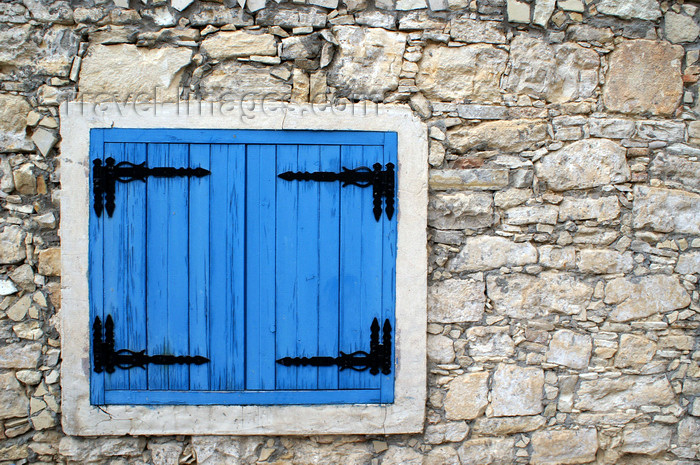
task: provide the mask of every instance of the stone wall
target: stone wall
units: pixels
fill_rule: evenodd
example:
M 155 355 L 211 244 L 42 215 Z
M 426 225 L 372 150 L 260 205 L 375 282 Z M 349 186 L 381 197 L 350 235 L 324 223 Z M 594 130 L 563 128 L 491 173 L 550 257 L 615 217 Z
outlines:
M 646 0 L 409 0 L 300 0 L 292 3 L 173 0 L 17 0 L 0 3 L 0 295 L 0 464 L 333 464 L 678 464 L 700 463 L 700 348 L 698 344 L 700 252 L 699 10 L 693 3 Z M 341 105 L 361 100 L 408 104 L 430 127 L 429 393 L 424 434 L 400 436 L 286 437 L 133 437 L 85 439 L 65 436 L 60 430 L 60 284 L 58 103 L 75 99 L 125 105 L 132 101 L 227 100 L 256 104 L 264 99 Z

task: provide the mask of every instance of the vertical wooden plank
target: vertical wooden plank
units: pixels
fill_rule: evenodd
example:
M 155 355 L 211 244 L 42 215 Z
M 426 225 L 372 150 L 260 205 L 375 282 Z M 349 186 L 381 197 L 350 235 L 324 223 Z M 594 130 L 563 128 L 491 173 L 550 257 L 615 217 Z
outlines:
M 373 318 L 380 316 L 381 300 L 381 255 L 382 233 L 381 224 L 376 221 L 373 214 L 372 187 L 361 188 L 356 186 L 347 186 L 341 194 L 341 310 L 340 346 L 343 351 L 369 350 L 370 336 L 370 328 Z M 349 168 L 356 168 L 360 166 L 372 167 L 374 163 L 384 159 L 381 151 L 377 146 L 356 147 L 344 147 L 341 156 L 342 165 Z M 357 388 L 379 389 L 379 379 L 367 371 L 361 372 L 346 370 L 340 374 L 340 389 Z
M 223 145 L 217 144 L 211 146 L 210 205 L 210 287 L 209 356 L 210 390 L 239 390 L 244 388 L 245 378 L 245 323 L 245 186 L 245 145 Z
M 188 248 L 189 214 L 188 204 L 189 190 L 189 178 L 185 177 L 166 178 L 169 190 L 168 199 L 168 283 L 168 336 L 169 346 L 166 353 L 171 353 L 175 355 L 189 355 L 189 317 L 188 272 L 189 262 L 187 252 Z M 189 389 L 189 365 L 171 365 L 169 369 L 169 388 L 175 390 Z M 164 166 L 181 167 L 189 167 L 189 144 L 169 144 L 168 160 Z
M 274 356 L 275 340 L 275 301 L 274 284 L 269 278 L 276 275 L 275 260 L 275 241 L 276 223 L 275 219 L 276 167 L 276 147 L 272 145 L 248 145 L 247 149 L 246 186 L 246 356 L 246 390 L 271 390 L 275 388 L 275 360 Z
M 91 203 L 89 209 L 89 270 L 90 332 L 92 336 L 92 326 L 97 316 L 104 323 L 104 288 L 103 273 L 104 219 L 106 215 L 104 211 L 98 219 L 94 210 L 92 189 L 94 172 L 92 168 L 92 162 L 96 159 L 104 160 L 103 129 L 90 129 L 90 199 Z M 94 372 L 94 360 L 91 360 L 90 373 L 90 402 L 94 405 L 104 405 L 104 373 L 98 374 Z M 90 355 L 92 358 L 92 339 L 89 347 L 91 347 Z
M 382 403 L 391 403 L 394 399 L 394 385 L 396 365 L 392 362 L 396 359 L 395 349 L 396 343 L 395 301 L 396 297 L 396 262 L 398 211 L 398 188 L 397 133 L 391 132 L 385 134 L 385 143 L 383 149 L 383 164 L 393 163 L 395 167 L 395 211 L 393 217 L 389 220 L 384 213 L 382 220 L 383 229 L 382 260 L 382 311 L 381 326 L 386 318 L 392 324 L 391 375 L 381 375 L 380 382 L 381 386 L 380 399 Z
M 340 194 L 341 184 L 337 183 L 319 183 L 319 239 L 318 248 L 319 252 L 318 321 L 318 355 L 336 356 L 340 349 L 338 345 L 339 310 L 339 263 L 340 215 Z M 320 146 L 320 171 L 338 172 L 341 170 L 339 146 Z M 318 373 L 318 389 L 338 389 L 338 367 L 321 367 Z
M 168 238 L 170 179 L 166 178 L 149 178 L 147 182 L 148 193 L 147 200 L 147 330 L 148 337 L 147 352 L 151 354 L 161 354 L 171 350 L 168 334 Z M 149 390 L 161 390 L 168 389 L 169 366 L 147 365 Z M 148 144 L 148 166 L 168 166 L 168 144 Z
M 115 270 L 115 272 L 124 275 L 126 286 L 123 292 L 125 293 L 124 323 L 127 331 L 124 347 L 134 350 L 142 350 L 147 346 L 146 321 L 146 195 L 147 190 L 146 183 L 140 182 L 119 185 L 123 192 L 120 196 L 119 202 L 123 201 L 126 207 L 125 224 L 126 237 L 125 242 L 126 265 L 124 269 Z M 137 164 L 147 161 L 146 144 L 125 144 L 124 150 L 125 159 Z M 129 379 L 129 388 L 134 389 L 147 389 L 147 371 L 142 369 L 132 369 L 127 371 Z
M 189 355 L 196 356 L 203 356 L 209 358 L 209 335 L 208 326 L 209 322 L 210 264 L 210 224 L 209 220 L 210 190 L 210 176 L 199 178 L 194 177 L 190 179 L 189 200 L 189 236 L 188 240 L 189 268 Z M 191 144 L 190 149 L 190 166 L 203 168 L 211 171 L 210 160 L 210 144 Z M 209 368 L 208 364 L 190 366 L 190 390 L 209 390 Z
M 127 256 L 130 250 L 130 245 L 127 241 L 128 231 L 128 213 L 129 208 L 128 185 L 116 183 L 115 208 L 112 218 L 103 211 L 104 221 L 104 316 L 111 315 L 114 322 L 115 349 L 129 348 L 127 344 L 130 323 L 126 315 L 127 290 L 127 277 L 125 271 L 127 267 Z M 113 372 L 105 375 L 105 387 L 107 389 L 129 389 L 129 374 L 127 370 L 117 369 Z M 123 143 L 104 143 L 105 158 L 111 157 L 117 162 L 128 161 Z
M 297 354 L 296 333 L 297 323 L 296 309 L 297 293 L 296 261 L 297 257 L 296 248 L 298 243 L 297 224 L 298 196 L 299 182 L 286 181 L 278 179 L 276 183 L 277 187 L 276 198 L 276 216 L 277 220 L 276 239 L 276 253 L 275 257 L 277 273 L 275 277 L 276 312 L 275 318 L 276 324 L 276 342 L 275 359 L 316 354 Z M 297 145 L 278 145 L 277 150 L 277 173 L 298 170 L 297 155 Z M 296 368 L 276 365 L 276 389 L 293 389 L 296 385 Z
M 320 183 L 315 181 L 299 182 L 296 218 L 297 227 L 296 266 L 297 293 L 296 298 L 296 325 L 293 329 L 296 340 L 295 355 L 312 357 L 320 355 L 318 344 L 319 318 L 320 313 L 329 309 L 319 309 L 319 201 Z M 298 171 L 316 172 L 320 169 L 318 145 L 299 145 L 298 150 Z M 318 385 L 318 368 L 310 366 L 296 368 L 296 381 L 294 385 L 295 389 L 316 389 Z

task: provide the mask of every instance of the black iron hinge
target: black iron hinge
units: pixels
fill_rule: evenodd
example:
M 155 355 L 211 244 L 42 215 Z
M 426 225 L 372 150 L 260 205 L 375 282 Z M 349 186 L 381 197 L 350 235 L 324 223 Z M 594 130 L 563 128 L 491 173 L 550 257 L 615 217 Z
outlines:
M 372 169 L 365 166 L 353 169 L 343 168 L 342 172 L 298 172 L 288 171 L 278 175 L 279 178 L 289 181 L 295 180 L 299 181 L 342 182 L 342 188 L 350 185 L 373 188 L 373 211 L 375 219 L 379 222 L 382 212 L 382 200 L 384 200 L 387 218 L 391 220 L 395 210 L 395 175 L 393 163 L 387 163 L 384 170 L 380 163 L 375 163 Z
M 110 314 L 105 319 L 104 331 L 99 317 L 95 318 L 93 326 L 93 356 L 94 372 L 99 373 L 105 372 L 113 373 L 116 368 L 127 369 L 136 367 L 145 368 L 146 364 L 168 365 L 181 364 L 190 364 L 201 365 L 210 361 L 202 356 L 147 355 L 144 350 L 138 352 L 125 349 L 115 350 L 114 329 L 114 323 L 112 318 Z
M 341 351 L 339 356 L 335 357 L 324 356 L 306 357 L 285 357 L 277 360 L 276 362 L 287 367 L 294 366 L 307 366 L 324 367 L 337 365 L 341 371 L 348 368 L 357 371 L 362 371 L 369 370 L 372 375 L 376 375 L 380 372 L 386 375 L 391 373 L 392 338 L 391 334 L 392 328 L 388 319 L 384 321 L 382 343 L 379 342 L 380 325 L 376 317 L 371 324 L 370 345 L 370 352 L 358 351 L 348 354 Z
M 108 216 L 112 217 L 115 207 L 115 192 L 116 182 L 127 183 L 135 180 L 144 181 L 150 176 L 163 178 L 182 177 L 202 177 L 210 174 L 210 171 L 203 168 L 176 167 L 157 167 L 149 168 L 145 162 L 138 164 L 124 161 L 115 164 L 114 158 L 108 157 L 103 164 L 99 158 L 93 161 L 93 184 L 94 210 L 97 216 L 101 216 L 103 209 L 107 212 Z

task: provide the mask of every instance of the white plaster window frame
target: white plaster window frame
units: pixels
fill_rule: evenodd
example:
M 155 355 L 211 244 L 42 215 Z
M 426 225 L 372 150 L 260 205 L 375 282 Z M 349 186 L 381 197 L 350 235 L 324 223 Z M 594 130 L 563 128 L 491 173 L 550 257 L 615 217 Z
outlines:
M 194 434 L 199 435 L 314 434 L 393 434 L 422 432 L 424 424 L 426 393 L 427 249 L 427 209 L 428 153 L 427 128 L 408 107 L 399 105 L 351 104 L 341 107 L 264 102 L 200 103 L 186 107 L 181 104 L 137 104 L 69 102 L 61 105 L 61 202 L 62 294 L 61 325 L 62 364 L 61 373 L 63 430 L 69 435 L 163 435 Z M 91 205 L 91 189 L 89 185 L 89 129 L 110 127 L 141 128 L 274 129 L 396 131 L 398 136 L 398 215 L 395 352 L 396 356 L 394 404 L 244 406 L 228 405 L 175 405 L 159 406 L 119 405 L 93 406 L 89 399 L 90 360 L 89 356 L 90 336 L 88 287 L 88 222 Z

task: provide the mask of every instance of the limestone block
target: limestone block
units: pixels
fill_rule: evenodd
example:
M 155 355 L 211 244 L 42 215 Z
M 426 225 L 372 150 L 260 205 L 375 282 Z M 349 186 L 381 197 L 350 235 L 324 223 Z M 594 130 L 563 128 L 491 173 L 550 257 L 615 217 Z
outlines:
M 541 39 L 519 35 L 514 38 L 511 45 L 511 60 L 512 70 L 505 80 L 505 87 L 507 91 L 540 99 L 555 103 L 562 103 L 592 97 L 598 84 L 599 78 L 600 59 L 596 52 L 576 44 L 568 43 L 560 45 L 553 45 Z
M 609 221 L 618 217 L 620 213 L 620 206 L 617 196 L 608 196 L 595 199 L 591 198 L 583 198 L 565 197 L 559 208 L 559 217 L 560 221 L 575 220 L 584 220 Z
M 0 368 L 9 369 L 35 369 L 38 365 L 41 355 L 41 344 L 37 343 L 23 344 L 25 345 L 16 344 L 0 346 Z
M 502 266 L 521 266 L 538 262 L 537 250 L 531 243 L 516 243 L 506 238 L 495 236 L 476 236 L 467 239 L 462 249 L 448 264 L 448 269 L 455 272 L 472 271 L 483 271 L 498 268 Z
M 696 235 L 700 234 L 700 195 L 678 190 L 637 186 L 634 191 L 633 214 L 633 227 L 638 228 L 649 228 L 655 231 L 684 233 Z
M 475 372 L 461 375 L 453 379 L 447 386 L 448 391 L 445 397 L 444 406 L 447 419 L 454 420 L 470 420 L 481 416 L 484 412 L 488 403 L 488 386 L 489 372 Z
M 18 193 L 25 195 L 32 195 L 36 194 L 36 178 L 33 173 L 33 164 L 29 163 L 25 163 L 13 171 L 13 176 L 15 187 Z
M 472 126 L 464 125 L 448 130 L 447 134 L 449 145 L 460 152 L 464 152 L 471 149 L 482 150 L 497 150 L 514 153 L 534 148 L 539 143 L 545 142 L 548 138 L 546 121 L 541 120 L 534 120 L 518 119 L 520 120 L 491 121 Z
M 533 23 L 542 27 L 546 27 L 553 13 L 555 8 L 556 2 L 555 0 L 536 0 L 535 4 L 535 8 L 533 14 Z
M 510 188 L 508 189 L 499 191 L 494 194 L 494 202 L 496 206 L 505 209 L 520 205 L 524 203 L 534 195 L 531 189 L 526 189 Z
M 418 452 L 412 448 L 393 445 L 390 445 L 382 458 L 381 465 L 423 465 L 423 456 Z
M 558 191 L 573 189 L 585 189 L 610 184 L 626 182 L 630 177 L 630 171 L 626 161 L 626 154 L 624 149 L 616 143 L 606 139 L 585 139 L 568 145 L 561 149 L 544 156 L 535 166 L 537 175 L 546 182 L 549 188 Z
M 319 33 L 305 35 L 293 36 L 282 39 L 282 51 L 280 55 L 281 59 L 312 59 L 316 57 L 320 54 L 323 45 L 323 41 Z M 271 54 L 274 55 L 275 51 L 273 50 Z
M 427 7 L 426 0 L 396 0 L 396 9 L 400 11 L 408 11 L 413 10 L 424 9 Z
M 82 438 L 71 436 L 65 436 L 61 438 L 59 446 L 59 452 L 62 457 L 77 462 L 83 463 L 92 462 L 109 457 L 135 457 L 140 456 L 144 449 L 146 444 L 146 438 L 142 437 L 130 437 L 126 436 L 122 437 Z
M 378 10 L 371 11 L 363 10 L 355 14 L 355 20 L 357 24 L 372 27 L 388 29 L 392 29 L 396 27 L 397 18 L 395 13 Z
M 526 24 L 530 22 L 530 5 L 527 3 L 520 2 L 516 0 L 507 0 L 506 4 L 507 8 L 507 17 L 509 22 L 520 23 Z
M 636 137 L 645 140 L 658 140 L 670 142 L 682 142 L 685 138 L 686 126 L 683 122 L 666 121 L 642 120 L 635 123 L 636 127 Z M 672 147 L 669 147 L 668 151 L 672 151 Z
M 671 115 L 680 103 L 683 87 L 680 67 L 684 51 L 681 46 L 647 40 L 635 40 L 621 43 L 612 53 L 609 62 L 609 67 L 603 92 L 603 97 L 606 108 L 611 111 L 633 114 L 648 113 L 655 115 Z M 629 2 L 636 11 L 643 11 L 643 2 Z M 620 1 L 618 0 L 605 0 L 598 8 L 605 4 L 605 1 Z M 638 84 L 644 82 L 644 87 Z
M 589 335 L 577 333 L 569 330 L 558 330 L 553 335 L 546 354 L 546 361 L 571 368 L 582 370 L 587 368 L 590 359 L 592 347 L 592 340 Z
M 533 367 L 522 367 L 512 364 L 499 364 L 493 375 L 491 395 L 491 406 L 493 410 L 493 416 L 508 416 L 531 415 L 539 414 L 542 410 L 542 404 L 544 380 L 544 373 L 541 368 Z
M 29 25 L 15 26 L 0 32 L 0 42 L 4 43 L 0 54 L 0 66 L 17 69 L 23 73 L 32 74 L 46 74 L 67 77 L 74 57 L 77 53 L 80 40 L 80 35 L 70 27 L 55 25 L 45 29 L 33 27 Z
M 472 430 L 474 435 L 487 436 L 505 436 L 518 433 L 534 431 L 544 426 L 546 419 L 542 416 L 537 415 L 535 416 L 509 417 L 484 417 L 478 418 L 474 421 Z
M 666 38 L 673 43 L 694 42 L 700 33 L 700 27 L 695 21 L 692 16 L 688 16 L 683 14 L 679 14 L 672 11 L 667 11 L 664 17 L 664 30 Z
M 277 48 L 275 38 L 272 34 L 256 34 L 243 30 L 238 31 L 223 31 L 208 36 L 202 41 L 201 50 L 214 60 L 223 60 L 237 57 L 254 55 L 263 56 L 274 56 L 277 52 Z
M 697 446 L 697 439 L 700 435 L 700 419 L 686 417 L 679 422 L 678 427 L 678 445 L 684 447 L 693 446 Z
M 620 322 L 649 317 L 658 313 L 663 313 L 685 307 L 690 304 L 690 298 L 687 292 L 680 283 L 677 276 L 662 275 L 658 274 L 640 277 L 618 278 L 609 281 L 605 288 L 605 303 L 615 305 L 609 317 L 613 321 Z
M 597 433 L 595 428 L 583 428 L 576 430 L 546 430 L 533 433 L 532 438 L 532 464 L 537 465 L 579 464 L 591 462 L 595 460 L 598 447 Z
M 0 391 L 0 419 L 5 419 L 19 417 L 26 417 L 29 412 L 29 400 L 24 393 L 24 389 L 17 380 L 12 372 L 0 374 L 0 385 L 2 388 Z
M 511 356 L 515 353 L 514 342 L 510 336 L 508 326 L 474 326 L 467 329 L 466 334 L 468 355 L 478 361 L 484 361 L 503 360 Z
M 505 70 L 508 55 L 505 51 L 488 44 L 478 44 L 461 47 L 448 47 L 432 44 L 426 47 L 423 52 L 423 57 L 419 64 L 419 70 L 416 76 L 416 84 L 428 99 L 452 101 L 465 99 L 477 103 L 492 103 L 501 101 L 501 95 L 499 87 L 501 76 Z
M 0 97 L 0 152 L 5 152 L 21 150 L 28 150 L 32 148 L 31 143 L 27 140 L 25 131 L 27 124 L 26 117 L 31 109 L 29 104 L 24 97 L 7 94 L 2 94 Z
M 228 463 L 254 463 L 258 457 L 256 450 L 264 441 L 259 438 L 251 437 L 204 436 L 193 436 L 192 443 L 198 465 L 218 465 Z M 338 448 L 338 453 L 342 454 L 345 448 L 332 444 L 312 444 L 294 444 L 293 450 L 295 454 L 309 454 L 311 446 L 316 446 L 317 456 L 321 464 L 324 460 L 328 460 L 329 446 L 334 446 Z M 349 453 L 347 462 L 355 464 L 353 455 Z M 294 460 L 294 464 L 299 463 Z
M 537 276 L 522 274 L 498 275 L 490 275 L 487 279 L 487 294 L 492 301 L 496 312 L 515 318 L 527 319 L 540 316 L 545 316 L 551 313 L 578 314 L 587 307 L 593 294 L 594 287 L 576 275 L 564 272 L 546 271 Z
M 619 409 L 633 409 L 652 405 L 663 406 L 672 404 L 675 400 L 675 394 L 665 376 L 658 377 L 650 376 L 636 376 L 628 375 L 615 378 L 604 378 L 585 380 L 581 380 L 577 391 L 574 405 L 576 409 L 598 412 L 612 412 Z
M 36 146 L 39 150 L 42 155 L 47 156 L 58 140 L 55 132 L 48 130 L 44 128 L 37 128 L 34 132 L 32 136 L 32 141 Z
M 9 308 L 7 310 L 7 315 L 11 320 L 15 321 L 19 321 L 23 320 L 27 313 L 31 304 L 31 294 L 26 294 L 23 296 Z
M 468 14 L 452 18 L 450 22 L 450 35 L 453 40 L 469 43 L 479 43 L 502 44 L 506 42 L 503 26 L 499 22 L 493 21 L 483 21 L 470 19 Z
M 0 230 L 0 264 L 12 264 L 22 262 L 26 257 L 26 250 L 24 242 L 26 232 L 16 225 L 7 225 Z
M 38 269 L 39 274 L 47 276 L 61 276 L 61 249 L 58 247 L 53 247 L 39 252 Z
M 567 270 L 574 269 L 576 264 L 576 249 L 573 247 L 560 247 L 548 245 L 538 247 L 539 257 L 539 264 L 545 267 L 559 269 L 565 269 Z
M 466 104 L 462 104 L 457 106 L 458 113 L 461 118 L 468 119 L 493 120 L 507 119 L 508 113 L 507 107 L 496 105 Z
M 659 6 L 659 2 L 656 0 L 603 0 L 597 4 L 598 11 L 603 14 L 616 16 L 625 19 L 630 19 L 634 18 L 638 19 L 654 21 L 661 17 L 661 12 Z
M 14 189 L 14 184 L 12 168 L 9 163 L 7 156 L 0 155 L 0 190 L 5 193 L 11 193 Z
M 281 101 L 288 100 L 291 94 L 292 86 L 288 83 L 274 76 L 277 71 L 287 70 L 285 66 L 273 67 L 261 67 L 250 64 L 235 62 L 225 62 L 216 66 L 211 73 L 203 77 L 199 84 L 204 99 L 211 100 L 233 100 L 242 98 L 271 101 Z
M 632 270 L 634 266 L 633 256 L 631 252 L 621 253 L 615 250 L 605 249 L 582 249 L 579 254 L 578 268 L 585 273 L 601 274 L 622 273 L 626 273 Z
M 25 290 L 30 291 L 34 291 L 36 287 L 34 280 L 34 273 L 31 265 L 25 264 L 16 268 L 10 275 L 10 279 L 15 283 Z
M 455 354 L 453 340 L 448 337 L 440 335 L 428 335 L 427 351 L 429 360 L 439 364 L 446 364 L 450 363 L 454 360 Z
M 622 438 L 623 441 L 621 450 L 628 453 L 654 455 L 658 453 L 669 449 L 673 429 L 669 426 L 655 424 L 647 425 L 629 424 L 624 428 Z
M 446 442 L 461 442 L 467 435 L 469 431 L 469 427 L 465 421 L 453 421 L 449 422 L 444 422 L 432 425 L 427 425 L 425 431 L 425 441 L 430 444 L 440 444 Z
M 199 12 L 195 13 L 190 16 L 190 21 L 192 26 L 205 26 L 209 25 L 214 26 L 232 25 L 240 27 L 253 25 L 253 17 L 239 8 L 231 8 L 226 5 L 220 5 L 202 2 Z
M 428 213 L 428 224 L 432 227 L 439 229 L 457 229 L 462 230 L 467 228 L 474 229 L 488 227 L 494 224 L 493 199 L 491 193 L 479 192 L 457 192 L 453 193 L 435 193 L 430 197 Z
M 133 101 L 138 93 L 140 101 L 152 101 L 157 94 L 157 101 L 176 101 L 179 95 L 178 90 L 184 70 L 191 62 L 193 52 L 187 48 L 166 47 L 155 49 L 150 49 L 129 44 L 117 45 L 93 45 L 82 63 L 79 81 L 80 96 L 89 101 L 100 95 L 116 96 L 121 103 L 130 96 Z
M 635 130 L 635 121 L 616 118 L 590 118 L 589 123 L 589 129 L 591 137 L 599 138 L 618 139 L 623 139 L 633 137 Z
M 152 439 L 148 444 L 148 448 L 151 452 L 151 454 L 153 465 L 177 465 L 181 454 L 183 450 L 183 444 L 175 441 L 161 442 L 156 442 Z
M 675 271 L 681 274 L 700 274 L 700 251 L 695 251 L 691 252 L 687 252 L 683 253 L 679 256 Z
M 652 177 L 666 181 L 666 184 L 677 184 L 681 187 L 698 192 L 700 192 L 700 161 L 694 160 L 688 157 L 669 154 L 662 152 L 655 156 L 649 168 L 649 173 Z
M 329 84 L 339 89 L 343 95 L 354 95 L 375 100 L 383 98 L 383 93 L 397 89 L 406 42 L 406 34 L 374 28 L 370 29 L 353 26 L 335 26 L 331 29 L 339 44 L 336 56 L 328 71 L 328 80 Z
M 637 368 L 651 361 L 657 349 L 657 344 L 645 337 L 631 334 L 622 334 L 620 338 L 620 344 L 614 360 L 615 366 L 619 368 Z
M 4 296 L 11 295 L 17 292 L 18 290 L 14 283 L 9 280 L 3 279 L 1 280 L 0 281 L 0 296 Z
M 494 465 L 511 465 L 514 461 L 515 456 L 514 449 L 515 440 L 512 436 L 502 438 L 483 438 L 471 439 L 462 443 L 458 450 L 459 457 L 462 465 L 481 465 L 485 464 Z
M 439 446 L 434 448 L 427 454 L 423 460 L 422 465 L 461 465 L 457 451 L 451 446 Z
M 505 211 L 505 223 L 516 225 L 537 224 L 543 224 L 556 225 L 559 211 L 557 206 L 546 204 L 541 205 L 532 205 L 516 207 L 509 209 Z
M 484 282 L 459 279 L 451 279 L 434 283 L 429 287 L 428 298 L 428 318 L 430 322 L 443 323 L 452 323 L 478 321 L 482 318 L 485 303 Z
M 316 28 L 320 28 L 325 27 L 327 21 L 325 9 L 315 7 L 308 7 L 296 5 L 294 6 L 284 6 L 276 8 L 271 8 L 263 9 L 257 16 L 257 24 L 264 26 L 279 26 L 285 28 L 289 28 L 309 26 Z
M 448 190 L 453 189 L 466 190 L 470 189 L 479 190 L 498 190 L 508 185 L 509 174 L 507 169 L 445 169 L 441 170 L 431 170 L 429 183 L 432 190 Z

